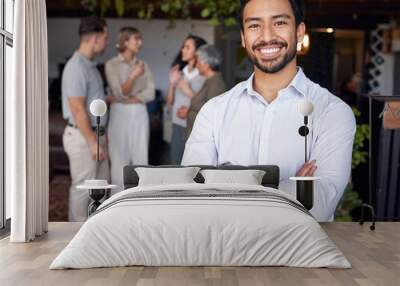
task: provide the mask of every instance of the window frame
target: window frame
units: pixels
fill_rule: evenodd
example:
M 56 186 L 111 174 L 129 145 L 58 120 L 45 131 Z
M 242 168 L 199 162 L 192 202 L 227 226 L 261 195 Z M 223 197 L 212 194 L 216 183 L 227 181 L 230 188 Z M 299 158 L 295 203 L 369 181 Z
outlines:
M 6 46 L 13 48 L 13 34 L 6 30 L 6 17 L 5 13 L 6 7 L 6 0 L 0 0 L 0 235 L 2 235 L 5 231 L 9 231 L 10 222 L 6 219 L 6 200 L 5 177 L 5 126 L 6 128 L 5 119 L 5 103 L 6 83 L 5 79 L 6 71 Z M 11 0 L 13 7 L 13 12 L 15 15 L 15 0 Z

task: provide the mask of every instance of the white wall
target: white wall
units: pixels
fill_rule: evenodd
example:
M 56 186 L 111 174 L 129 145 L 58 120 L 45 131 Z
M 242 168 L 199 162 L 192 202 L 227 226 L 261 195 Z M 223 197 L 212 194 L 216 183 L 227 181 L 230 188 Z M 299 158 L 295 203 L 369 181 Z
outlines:
M 117 54 L 114 48 L 118 31 L 122 26 L 133 26 L 139 29 L 143 33 L 144 44 L 139 57 L 148 63 L 153 73 L 157 88 L 162 89 L 164 96 L 168 87 L 168 73 L 171 63 L 181 46 L 183 39 L 190 33 L 200 36 L 207 40 L 210 44 L 214 44 L 214 36 L 215 28 L 207 23 L 207 21 L 176 21 L 176 27 L 172 29 L 168 29 L 169 20 L 153 20 L 149 21 L 133 19 L 106 19 L 110 33 L 110 38 L 109 45 L 105 53 L 95 61 L 104 62 Z M 79 42 L 78 34 L 79 18 L 48 18 L 48 25 L 49 61 L 49 77 L 54 78 L 58 77 L 58 63 L 64 62 L 67 57 L 69 57 L 78 46 Z

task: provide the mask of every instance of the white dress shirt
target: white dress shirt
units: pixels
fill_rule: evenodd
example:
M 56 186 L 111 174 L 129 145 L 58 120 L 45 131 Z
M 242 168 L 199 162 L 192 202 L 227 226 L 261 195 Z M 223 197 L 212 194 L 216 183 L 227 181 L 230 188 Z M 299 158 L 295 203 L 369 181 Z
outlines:
M 299 127 L 303 125 L 303 117 L 298 111 L 298 103 L 305 98 L 311 101 L 314 105 L 314 111 L 309 118 L 308 153 L 308 158 L 316 161 L 317 169 L 314 176 L 321 178 L 315 182 L 314 195 L 314 206 L 311 212 L 318 221 L 332 221 L 334 212 L 348 182 L 351 170 L 352 148 L 356 127 L 354 114 L 348 105 L 325 89 L 308 79 L 300 68 L 295 77 L 289 85 L 278 92 L 278 97 L 270 103 L 254 90 L 253 85 L 254 74 L 246 81 L 238 84 L 229 91 L 208 101 L 200 111 L 196 119 L 192 133 L 186 144 L 182 165 L 218 165 L 228 162 L 239 165 L 263 165 L 270 164 L 280 166 L 280 189 L 294 196 L 296 183 L 289 180 L 304 165 L 304 137 L 300 136 L 298 132 Z

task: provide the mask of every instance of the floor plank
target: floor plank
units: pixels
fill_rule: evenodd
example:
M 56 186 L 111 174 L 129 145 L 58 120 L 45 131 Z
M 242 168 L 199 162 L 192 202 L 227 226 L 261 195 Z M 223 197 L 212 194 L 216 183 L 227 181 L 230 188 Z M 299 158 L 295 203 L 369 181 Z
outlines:
M 400 273 L 400 223 L 385 222 L 377 224 L 377 230 L 372 232 L 368 229 L 368 225 L 360 226 L 355 223 L 327 223 L 322 225 L 329 236 L 344 253 L 352 264 L 353 268 L 348 270 L 336 269 L 315 269 L 272 267 L 141 267 L 110 268 L 77 270 L 65 270 L 49 271 L 48 267 L 57 254 L 62 250 L 80 228 L 81 223 L 49 223 L 49 233 L 29 244 L 10 244 L 7 238 L 0 240 L 0 285 L 4 286 L 31 285 L 64 285 L 68 286 L 77 285 L 125 285 L 148 286 L 178 286 L 182 285 L 205 286 L 225 285 L 230 286 L 301 285 L 309 286 L 330 285 L 392 286 L 398 285 L 398 273 Z

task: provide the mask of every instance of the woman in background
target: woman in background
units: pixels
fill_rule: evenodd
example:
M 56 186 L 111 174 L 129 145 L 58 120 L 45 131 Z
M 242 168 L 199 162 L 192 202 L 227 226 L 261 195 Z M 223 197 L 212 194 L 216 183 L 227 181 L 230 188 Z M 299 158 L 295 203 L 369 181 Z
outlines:
M 108 99 L 111 104 L 108 129 L 109 151 L 111 166 L 111 177 L 112 183 L 119 186 L 119 190 L 123 190 L 123 167 L 130 164 L 137 165 L 148 165 L 149 119 L 146 103 L 155 99 L 155 88 L 152 74 L 147 64 L 143 61 L 138 59 L 137 55 L 142 46 L 142 35 L 136 28 L 130 27 L 125 27 L 120 30 L 118 37 L 117 49 L 119 54 L 106 63 L 105 70 L 108 83 L 112 94 Z
M 193 127 L 197 114 L 205 103 L 212 98 L 222 94 L 227 90 L 224 80 L 220 72 L 220 68 L 222 61 L 222 56 L 214 46 L 210 45 L 204 45 L 197 50 L 196 55 L 197 56 L 196 67 L 201 75 L 206 79 L 204 85 L 198 93 L 189 96 L 192 98 L 190 107 L 182 106 L 178 109 L 178 117 L 182 119 L 187 119 L 186 136 L 189 137 Z M 186 94 L 190 94 L 192 91 L 187 83 L 181 83 L 181 88 Z
M 196 53 L 197 49 L 206 44 L 205 40 L 199 37 L 193 35 L 189 35 L 184 42 L 180 52 L 174 62 L 174 66 L 170 71 L 169 79 L 170 77 L 167 99 L 168 108 L 172 111 L 172 121 L 173 125 L 171 143 L 171 164 L 179 165 L 181 162 L 185 146 L 186 138 L 185 132 L 187 124 L 186 119 L 178 118 L 178 109 L 183 106 L 190 107 L 191 96 L 199 91 L 203 85 L 205 79 L 201 76 L 196 68 Z

